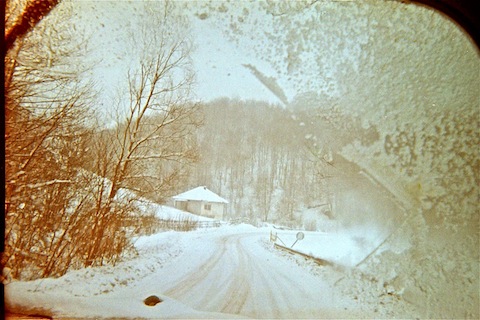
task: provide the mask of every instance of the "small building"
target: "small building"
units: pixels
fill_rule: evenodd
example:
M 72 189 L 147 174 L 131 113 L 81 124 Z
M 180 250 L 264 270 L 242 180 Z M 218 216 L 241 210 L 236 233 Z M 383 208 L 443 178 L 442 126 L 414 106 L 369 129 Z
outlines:
M 174 207 L 181 210 L 190 212 L 194 214 L 221 220 L 226 214 L 226 210 L 228 201 L 211 191 L 206 186 L 200 186 L 173 197 Z

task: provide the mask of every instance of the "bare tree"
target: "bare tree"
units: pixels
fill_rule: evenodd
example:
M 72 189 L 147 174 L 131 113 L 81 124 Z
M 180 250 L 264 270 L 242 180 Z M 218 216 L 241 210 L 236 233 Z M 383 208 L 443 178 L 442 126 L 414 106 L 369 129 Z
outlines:
M 82 80 L 83 67 L 78 58 L 83 55 L 84 39 L 67 23 L 71 7 L 66 5 L 58 8 L 60 14 L 39 17 L 31 28 L 20 34 L 16 30 L 15 44 L 5 57 L 6 72 L 5 83 L 5 195 L 6 211 L 5 250 L 2 256 L 2 264 L 13 269 L 13 276 L 26 278 L 41 274 L 45 275 L 61 273 L 63 262 L 60 258 L 67 252 L 65 245 L 72 240 L 69 233 L 73 224 L 71 206 L 77 195 L 76 191 L 86 186 L 78 184 L 78 168 L 82 165 L 85 137 L 88 133 L 86 126 L 88 117 L 91 86 Z M 7 18 L 13 19 L 18 8 L 10 1 Z M 31 14 L 46 14 L 39 11 L 26 14 L 32 19 Z M 33 10 L 30 2 L 25 10 Z
M 109 186 L 100 190 L 101 194 L 97 198 L 99 202 L 92 223 L 91 245 L 86 256 L 85 264 L 90 265 L 99 259 L 107 244 L 105 235 L 110 232 L 109 225 L 121 219 L 118 213 L 118 198 L 122 196 L 119 190 L 123 188 L 133 191 L 138 195 L 151 197 L 160 200 L 169 195 L 188 164 L 196 159 L 195 142 L 191 133 L 201 124 L 198 114 L 199 108 L 197 104 L 189 102 L 193 76 L 189 57 L 191 46 L 187 38 L 179 32 L 171 32 L 176 29 L 171 18 L 172 10 L 168 4 L 161 10 L 150 9 L 145 12 L 150 28 L 142 27 L 135 31 L 132 41 L 142 53 L 138 62 L 132 66 L 127 75 L 128 84 L 127 97 L 119 96 L 116 103 L 117 111 L 117 123 L 115 129 L 105 131 L 98 136 L 97 146 L 93 149 L 95 162 L 93 166 L 98 175 L 109 179 Z
M 5 37 L 5 45 L 6 51 L 9 51 L 13 46 L 16 40 L 26 35 L 31 30 L 47 15 L 57 6 L 60 1 L 58 0 L 48 0 L 40 1 L 36 0 L 26 1 L 25 7 L 16 15 L 16 19 L 10 25 L 6 24 Z M 6 17 L 9 18 L 14 15 L 11 13 L 15 10 L 15 5 L 19 5 L 19 1 L 7 1 L 6 6 L 8 8 Z

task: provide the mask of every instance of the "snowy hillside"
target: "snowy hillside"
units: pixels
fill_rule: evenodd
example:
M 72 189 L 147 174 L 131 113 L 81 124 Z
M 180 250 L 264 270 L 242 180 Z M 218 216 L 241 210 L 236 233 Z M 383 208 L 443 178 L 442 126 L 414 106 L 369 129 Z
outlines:
M 215 219 L 197 215 L 181 210 L 168 206 L 159 204 L 144 198 L 140 197 L 136 195 L 131 191 L 124 189 L 120 189 L 117 194 L 116 199 L 119 201 L 129 203 L 133 205 L 137 209 L 135 210 L 139 215 L 146 216 L 153 216 L 160 220 L 185 221 L 215 221 Z

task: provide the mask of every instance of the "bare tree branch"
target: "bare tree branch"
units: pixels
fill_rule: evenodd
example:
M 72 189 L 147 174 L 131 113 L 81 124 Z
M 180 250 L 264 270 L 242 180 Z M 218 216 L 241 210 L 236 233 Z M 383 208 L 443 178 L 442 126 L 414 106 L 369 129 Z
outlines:
M 5 53 L 12 49 L 13 45 L 17 39 L 24 36 L 31 30 L 47 15 L 57 6 L 60 0 L 30 0 L 27 4 L 22 13 L 17 19 L 13 26 L 5 32 Z

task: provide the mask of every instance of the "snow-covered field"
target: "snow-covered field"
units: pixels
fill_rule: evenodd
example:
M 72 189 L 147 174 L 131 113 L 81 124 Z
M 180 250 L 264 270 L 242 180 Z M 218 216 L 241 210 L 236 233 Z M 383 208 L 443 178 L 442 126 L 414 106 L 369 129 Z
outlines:
M 388 234 L 372 228 L 363 227 L 339 228 L 338 226 L 328 232 L 321 232 L 301 231 L 304 238 L 297 240 L 297 235 L 300 231 L 290 230 L 284 230 L 272 229 L 272 235 L 276 238 L 275 243 L 301 253 L 330 262 L 337 265 L 349 268 L 354 267 L 360 263 L 381 244 Z M 409 244 L 404 244 L 400 250 L 408 249 Z M 381 251 L 385 250 L 385 246 L 383 246 Z
M 368 294 L 359 299 L 357 293 L 359 285 L 364 290 L 362 276 L 347 268 L 338 269 L 333 266 L 319 266 L 310 261 L 274 249 L 269 237 L 274 228 L 257 228 L 246 224 L 188 232 L 165 232 L 133 239 L 139 256 L 113 266 L 89 268 L 69 272 L 62 277 L 23 282 L 14 281 L 5 286 L 5 299 L 7 308 L 13 312 L 47 314 L 57 318 L 232 318 L 239 317 L 260 318 L 364 318 L 410 315 L 405 306 L 387 296 L 380 298 L 377 291 L 384 288 L 370 288 Z M 351 255 L 344 248 L 352 243 L 338 241 L 338 235 L 308 233 L 302 241 L 306 244 L 309 238 L 326 244 L 317 248 L 317 254 L 322 255 L 318 248 L 329 248 L 322 254 L 329 254 L 338 243 L 338 255 Z M 150 295 L 156 295 L 164 301 L 154 306 L 147 306 L 142 301 Z M 386 298 L 391 300 L 388 304 L 378 305 Z

